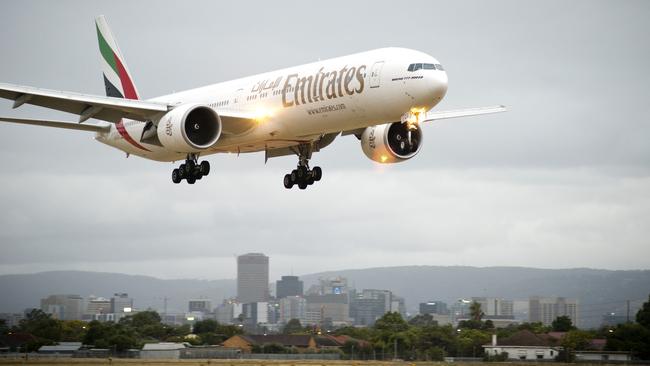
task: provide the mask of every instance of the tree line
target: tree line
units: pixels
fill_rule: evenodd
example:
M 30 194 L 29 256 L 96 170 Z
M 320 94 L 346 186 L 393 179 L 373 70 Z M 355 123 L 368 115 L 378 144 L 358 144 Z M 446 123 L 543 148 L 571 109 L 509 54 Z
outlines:
M 470 308 L 470 319 L 459 323 L 456 327 L 449 325 L 439 325 L 430 314 L 418 315 L 407 321 L 397 312 L 386 313 L 371 326 L 360 328 L 351 326 L 335 329 L 323 329 L 311 327 L 303 327 L 296 318 L 287 323 L 283 330 L 284 334 L 347 335 L 350 339 L 339 349 L 345 357 L 357 359 L 378 359 L 441 360 L 445 357 L 483 357 L 483 345 L 490 343 L 493 333 L 500 339 L 506 338 L 521 330 L 528 330 L 537 334 L 553 331 L 567 332 L 558 345 L 564 349 L 563 361 L 570 360 L 571 351 L 588 349 L 591 339 L 607 339 L 606 350 L 631 352 L 635 358 L 650 360 L 650 296 L 636 315 L 635 321 L 608 327 L 590 330 L 577 329 L 568 317 L 557 317 L 550 327 L 539 323 L 525 323 L 497 329 L 490 320 L 483 320 L 484 315 L 478 303 L 473 303 Z M 188 342 L 195 345 L 214 345 L 243 332 L 240 326 L 219 324 L 216 320 L 208 319 L 189 325 L 168 325 L 162 323 L 160 315 L 154 311 L 142 311 L 123 318 L 116 322 L 90 322 L 57 320 L 40 310 L 31 310 L 18 326 L 11 329 L 0 319 L 0 335 L 5 338 L 13 333 L 28 334 L 32 338 L 19 349 L 13 351 L 28 352 L 35 351 L 43 345 L 55 344 L 61 341 L 73 341 L 119 352 L 134 348 L 141 348 L 144 343 L 163 341 L 172 342 Z M 255 348 L 253 352 L 290 352 L 280 345 L 263 345 Z

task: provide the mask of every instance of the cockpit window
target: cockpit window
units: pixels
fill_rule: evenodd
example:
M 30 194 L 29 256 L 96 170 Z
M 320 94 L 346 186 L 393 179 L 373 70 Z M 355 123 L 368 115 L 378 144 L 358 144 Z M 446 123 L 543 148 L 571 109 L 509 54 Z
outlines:
M 422 69 L 427 70 L 437 70 L 444 71 L 443 67 L 439 64 L 419 63 L 413 63 L 408 66 L 408 71 L 413 72 L 413 71 L 417 71 Z

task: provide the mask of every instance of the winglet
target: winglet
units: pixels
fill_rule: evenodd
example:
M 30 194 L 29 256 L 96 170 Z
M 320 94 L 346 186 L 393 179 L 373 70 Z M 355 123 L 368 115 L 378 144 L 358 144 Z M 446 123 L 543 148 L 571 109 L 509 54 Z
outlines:
M 95 20 L 100 51 L 102 58 L 102 67 L 107 96 L 114 97 L 132 99 L 139 99 L 139 95 L 127 66 L 124 58 L 112 33 L 104 16 L 100 15 Z

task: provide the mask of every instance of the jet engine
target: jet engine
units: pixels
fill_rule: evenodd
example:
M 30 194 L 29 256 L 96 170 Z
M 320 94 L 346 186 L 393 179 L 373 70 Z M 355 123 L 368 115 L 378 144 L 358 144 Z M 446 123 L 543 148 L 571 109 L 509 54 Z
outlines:
M 386 124 L 368 127 L 363 132 L 360 138 L 362 149 L 366 156 L 372 160 L 381 163 L 394 163 L 407 160 L 415 156 L 419 151 L 421 146 L 422 136 L 421 129 L 416 124 L 415 126 L 400 122 L 396 122 Z
M 202 151 L 213 145 L 219 139 L 222 129 L 222 124 L 219 115 L 211 108 L 204 105 L 192 104 L 178 106 L 163 116 L 158 123 L 157 134 L 159 140 L 164 147 L 178 152 L 193 153 Z

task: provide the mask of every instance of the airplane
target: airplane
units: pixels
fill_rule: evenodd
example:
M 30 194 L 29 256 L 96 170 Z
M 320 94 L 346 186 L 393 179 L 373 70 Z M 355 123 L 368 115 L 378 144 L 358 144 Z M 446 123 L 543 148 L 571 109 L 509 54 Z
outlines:
M 322 169 L 317 166 L 310 168 L 311 155 L 328 146 L 339 136 L 356 136 L 365 155 L 375 162 L 386 164 L 410 160 L 420 151 L 423 139 L 421 123 L 437 120 L 507 111 L 504 105 L 446 111 L 432 110 L 447 93 L 448 78 L 443 66 L 434 58 L 420 51 L 403 48 L 383 48 L 260 74 L 145 100 L 141 99 L 125 60 L 104 16 L 97 16 L 95 21 L 100 53 L 106 96 L 101 96 L 0 83 L 0 97 L 13 101 L 13 108 L 29 104 L 79 115 L 78 121 L 65 121 L 0 117 L 0 121 L 94 132 L 96 140 L 131 155 L 162 162 L 185 161 L 172 171 L 172 182 L 177 184 L 184 180 L 190 185 L 210 173 L 210 163 L 206 160 L 199 162 L 200 157 L 218 153 L 243 153 L 264 152 L 266 159 L 295 154 L 298 158 L 297 167 L 283 177 L 284 187 L 304 189 L 322 179 Z M 94 118 L 100 123 L 85 123 Z

